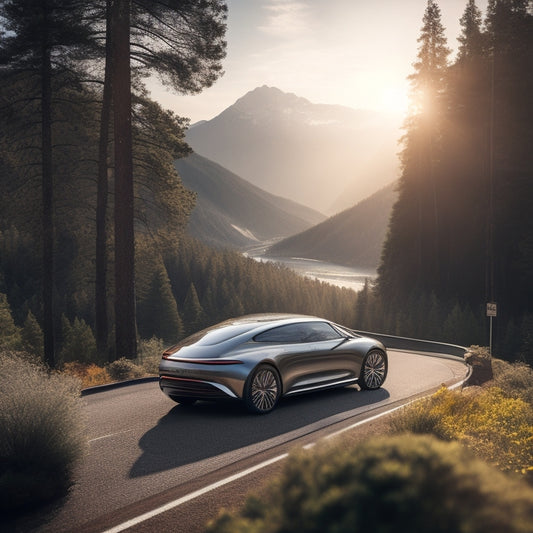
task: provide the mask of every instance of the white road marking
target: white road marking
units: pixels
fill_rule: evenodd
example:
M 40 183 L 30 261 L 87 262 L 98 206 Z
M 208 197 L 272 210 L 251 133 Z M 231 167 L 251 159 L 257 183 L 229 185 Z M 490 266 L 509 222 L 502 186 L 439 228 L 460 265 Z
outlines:
M 377 419 L 385 415 L 390 414 L 398 410 L 408 406 L 415 402 L 419 401 L 424 398 L 418 398 L 405 404 L 400 405 L 385 412 L 355 423 L 342 429 L 328 435 L 324 439 L 330 439 L 338 435 L 362 425 L 366 423 Z M 447 388 L 450 390 L 457 388 L 463 385 L 463 381 L 462 381 Z
M 104 531 L 103 533 L 118 533 L 152 518 L 156 516 L 179 506 L 218 488 L 244 477 L 256 471 L 276 463 L 288 457 L 289 453 L 285 453 L 263 462 L 212 484 L 143 514 L 133 518 L 123 523 Z M 389 414 L 408 405 L 413 401 L 408 403 L 391 409 L 361 421 L 328 435 L 327 439 L 332 438 L 340 434 Z M 309 443 L 303 447 L 310 450 L 316 443 Z M 448 388 L 452 389 L 461 386 L 463 382 L 461 382 Z
M 130 432 L 134 431 L 132 430 L 134 429 L 130 429 L 126 430 L 109 434 L 94 438 L 89 440 L 89 444 L 94 442 L 97 441 L 108 438 L 118 435 Z
M 243 471 L 228 477 L 166 504 L 107 530 L 103 533 L 117 533 L 125 530 L 138 524 L 190 501 L 209 492 L 248 475 L 256 471 L 271 465 L 288 457 L 288 453 L 285 453 L 251 467 Z

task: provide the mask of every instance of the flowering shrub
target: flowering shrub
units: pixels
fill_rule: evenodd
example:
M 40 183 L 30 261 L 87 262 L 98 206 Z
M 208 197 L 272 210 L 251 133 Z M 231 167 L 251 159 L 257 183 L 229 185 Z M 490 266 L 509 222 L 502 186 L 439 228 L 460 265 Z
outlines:
M 67 374 L 77 377 L 81 382 L 81 386 L 84 388 L 101 385 L 111 382 L 112 380 L 106 369 L 94 364 L 87 364 L 75 362 L 64 363 L 63 371 Z
M 496 466 L 501 470 L 521 473 L 531 479 L 533 472 L 533 412 L 530 404 L 520 398 L 509 397 L 498 387 L 479 388 L 471 392 L 462 392 L 451 391 L 443 387 L 429 399 L 413 404 L 398 413 L 391 421 L 391 427 L 395 432 L 409 431 L 415 433 L 431 433 L 442 439 L 460 441 L 482 458 Z M 431 424 L 423 423 L 431 419 Z

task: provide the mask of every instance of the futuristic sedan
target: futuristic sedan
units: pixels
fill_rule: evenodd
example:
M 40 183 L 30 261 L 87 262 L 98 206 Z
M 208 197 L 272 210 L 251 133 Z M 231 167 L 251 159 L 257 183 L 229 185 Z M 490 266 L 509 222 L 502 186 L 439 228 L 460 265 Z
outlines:
M 379 341 L 357 335 L 352 331 L 329 321 L 311 316 L 262 314 L 231 319 L 196 333 L 164 352 L 159 369 L 160 389 L 173 400 L 181 404 L 192 404 L 197 400 L 216 400 L 229 398 L 242 400 L 251 412 L 262 414 L 272 411 L 281 397 L 335 387 L 344 387 L 357 383 L 361 389 L 376 389 L 382 386 L 387 375 L 388 361 L 385 347 Z

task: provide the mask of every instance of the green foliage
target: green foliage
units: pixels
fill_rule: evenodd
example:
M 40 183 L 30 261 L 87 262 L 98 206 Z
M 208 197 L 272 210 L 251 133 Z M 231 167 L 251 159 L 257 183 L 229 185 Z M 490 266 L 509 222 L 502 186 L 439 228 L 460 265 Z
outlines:
M 41 328 L 35 317 L 31 311 L 29 311 L 21 331 L 22 343 L 25 350 L 36 355 L 42 356 L 44 348 L 43 345 L 43 333 Z
M 122 381 L 132 379 L 139 378 L 145 375 L 145 372 L 143 368 L 136 364 L 130 359 L 123 357 L 116 360 L 105 367 L 112 380 L 117 381 Z
M 533 191 L 531 147 L 533 143 L 533 131 L 531 127 L 533 82 L 533 18 L 530 1 L 489 1 L 484 26 L 474 1 L 468 1 L 462 18 L 459 54 L 453 64 L 445 64 L 446 49 L 438 9 L 433 1 L 428 1 L 419 43 L 419 51 L 412 76 L 412 108 L 405 124 L 402 158 L 403 170 L 399 186 L 399 198 L 394 207 L 379 269 L 378 290 L 389 317 L 387 331 L 393 331 L 395 326 L 411 332 L 418 324 L 410 302 L 412 295 L 435 295 L 442 307 L 442 334 L 448 341 L 466 345 L 483 343 L 479 336 L 487 337 L 483 307 L 490 298 L 499 303 L 494 340 L 497 351 L 507 359 L 521 358 L 532 363 L 531 320 L 528 327 L 521 326 L 533 312 L 533 221 L 528 212 Z M 402 315 L 407 304 L 407 316 Z
M 0 349 L 17 349 L 21 348 L 21 338 L 20 329 L 15 324 L 11 314 L 11 310 L 5 294 L 0 293 Z
M 519 397 L 514 396 L 511 390 L 504 391 L 496 386 L 485 388 L 466 389 L 461 393 L 443 388 L 430 398 L 416 402 L 404 408 L 392 418 L 390 425 L 394 432 L 429 433 L 446 440 L 457 440 L 472 450 L 478 458 L 482 458 L 506 472 L 515 472 L 525 476 L 533 482 L 533 415 L 532 404 Z M 525 369 L 516 368 L 514 373 L 507 370 L 507 377 L 502 376 L 501 383 L 516 381 L 510 375 Z M 523 378 L 531 377 L 531 368 Z M 528 394 L 531 395 L 532 386 L 530 381 Z M 519 386 L 520 391 L 527 390 Z
M 514 398 L 520 398 L 533 406 L 533 369 L 528 365 L 522 362 L 509 363 L 500 359 L 493 359 L 492 364 L 494 376 L 494 384 L 501 389 L 507 395 Z
M 0 350 L 0 511 L 3 516 L 16 515 L 65 495 L 72 482 L 73 469 L 85 449 L 86 443 L 82 405 L 79 393 L 79 381 L 71 377 L 49 372 L 28 355 Z
M 164 339 L 168 343 L 176 341 L 181 336 L 182 330 L 182 325 L 177 306 L 171 288 L 169 279 L 164 266 L 161 264 L 153 273 L 147 292 L 144 297 L 139 299 L 138 310 L 139 332 L 143 338 L 149 338 L 153 336 Z
M 189 300 L 187 305 L 192 309 L 195 298 L 190 286 L 193 284 L 199 304 L 204 312 L 206 326 L 234 316 L 265 312 L 277 312 L 300 313 L 326 317 L 349 326 L 354 320 L 356 292 L 336 287 L 300 276 L 287 268 L 271 263 L 261 263 L 233 251 L 217 251 L 191 239 L 183 238 L 177 250 L 167 250 L 163 257 L 172 288 L 179 308 L 185 310 L 185 301 Z M 185 328 L 189 327 L 186 321 Z
M 162 354 L 169 345 L 157 337 L 153 337 L 150 339 L 141 339 L 139 343 L 137 363 L 144 371 L 147 374 L 157 375 Z
M 88 363 L 95 362 L 96 358 L 96 342 L 91 328 L 83 319 L 75 318 L 72 324 L 64 315 L 62 318 L 62 327 L 63 341 L 59 359 L 62 363 L 76 361 L 83 363 Z
M 192 282 L 185 298 L 183 308 L 183 318 L 187 325 L 186 335 L 189 335 L 204 328 L 206 325 L 206 316 L 198 297 L 194 284 Z
M 224 513 L 206 529 L 210 533 L 279 533 L 293 531 L 305 533 L 337 533 L 349 531 L 395 532 L 407 523 L 409 531 L 424 531 L 448 533 L 452 531 L 467 531 L 471 533 L 531 532 L 533 516 L 533 490 L 518 481 L 508 478 L 487 465 L 477 460 L 456 443 L 446 443 L 428 436 L 405 435 L 370 440 L 353 447 L 341 445 L 316 450 L 298 452 L 290 456 L 278 481 L 269 486 L 262 498 L 250 497 L 239 514 Z

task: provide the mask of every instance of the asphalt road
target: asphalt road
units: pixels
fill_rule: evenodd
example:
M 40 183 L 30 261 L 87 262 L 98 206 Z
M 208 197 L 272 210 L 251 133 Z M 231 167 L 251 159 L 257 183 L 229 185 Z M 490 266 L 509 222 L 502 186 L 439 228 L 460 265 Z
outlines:
M 326 433 L 408 401 L 412 398 L 437 388 L 444 383 L 448 385 L 462 380 L 466 374 L 466 368 L 461 361 L 390 351 L 389 375 L 384 387 L 376 391 L 362 391 L 354 387 L 283 399 L 273 413 L 263 416 L 249 415 L 239 403 L 220 404 L 201 402 L 191 407 L 178 406 L 161 393 L 156 382 L 137 384 L 91 395 L 85 398 L 89 441 L 89 449 L 76 474 L 76 483 L 66 501 L 42 523 L 30 530 L 45 533 L 74 531 L 78 533 L 103 531 L 178 498 L 186 498 L 193 492 L 287 451 L 292 447 L 315 440 Z M 205 502 L 191 514 L 190 503 L 177 506 L 167 519 L 172 526 L 154 525 L 162 516 L 134 527 L 131 531 L 160 531 L 191 532 L 195 529 L 186 520 L 193 521 L 197 530 L 201 531 L 207 519 L 213 517 L 220 505 L 237 501 L 228 496 L 232 492 L 242 498 L 249 488 L 280 466 L 277 462 L 203 497 Z

